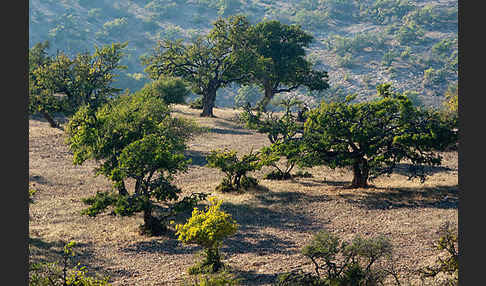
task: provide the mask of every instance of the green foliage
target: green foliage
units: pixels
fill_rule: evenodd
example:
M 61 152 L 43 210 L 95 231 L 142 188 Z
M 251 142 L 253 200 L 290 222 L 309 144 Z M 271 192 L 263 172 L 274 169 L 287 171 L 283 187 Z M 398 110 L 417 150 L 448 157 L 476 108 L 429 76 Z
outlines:
M 243 70 L 253 62 L 248 60 L 253 54 L 248 50 L 247 39 L 247 31 L 250 25 L 246 18 L 242 16 L 231 16 L 226 19 L 220 18 L 213 23 L 213 28 L 207 35 L 199 37 L 186 45 L 180 40 L 162 40 L 155 49 L 153 55 L 143 58 L 142 63 L 147 66 L 145 70 L 154 80 L 162 75 L 167 75 L 181 78 L 190 84 L 193 92 L 202 96 L 203 110 L 200 116 L 213 116 L 212 111 L 218 89 L 246 76 Z
M 372 5 L 364 10 L 363 14 L 370 18 L 374 23 L 379 24 L 383 24 L 388 23 L 394 20 L 398 20 L 402 18 L 415 8 L 414 4 L 407 0 L 375 0 L 377 1 L 372 1 Z
M 110 285 L 108 282 L 110 278 L 109 276 L 98 278 L 87 276 L 87 269 L 85 266 L 81 267 L 79 263 L 74 267 L 68 269 L 69 262 L 69 258 L 75 256 L 74 248 L 76 244 L 76 241 L 71 241 L 64 246 L 62 267 L 59 262 L 43 263 L 31 263 L 29 271 L 29 286 L 63 286 L 67 285 L 76 286 L 106 286 Z
M 221 184 L 215 189 L 224 192 L 228 192 L 239 191 L 243 189 L 247 189 L 256 185 L 257 181 L 247 176 L 247 173 L 253 171 L 260 169 L 261 167 L 258 155 L 259 154 L 251 152 L 242 156 L 241 158 L 238 158 L 236 151 L 226 149 L 222 150 L 211 150 L 211 153 L 207 157 L 208 167 L 220 169 L 226 175 Z
M 438 69 L 431 68 L 424 70 L 423 83 L 424 86 L 436 86 L 442 84 L 445 80 L 445 71 L 441 69 Z
M 344 102 L 322 103 L 320 108 L 312 110 L 305 124 L 304 139 L 304 147 L 305 155 L 303 159 L 308 165 L 318 165 L 323 163 L 332 168 L 339 167 L 352 167 L 354 175 L 352 186 L 357 187 L 366 187 L 368 179 L 372 179 L 383 174 L 391 174 L 401 160 L 407 159 L 411 161 L 410 178 L 419 177 L 423 182 L 427 174 L 424 165 L 441 165 L 441 156 L 436 151 L 445 149 L 451 142 L 455 142 L 456 136 L 448 122 L 442 120 L 439 113 L 414 107 L 411 101 L 401 94 L 392 92 L 389 84 L 378 85 L 378 98 L 374 101 L 369 102 L 351 103 L 354 97 L 350 97 Z
M 204 272 L 217 272 L 221 269 L 223 265 L 219 251 L 222 241 L 227 237 L 237 233 L 238 225 L 230 215 L 220 210 L 221 205 L 223 201 L 213 197 L 209 199 L 210 203 L 203 212 L 195 207 L 191 216 L 184 225 L 180 224 L 176 225 L 178 240 L 184 243 L 194 243 L 204 247 L 205 259 L 200 263 L 194 266 L 190 272 L 193 274 Z
M 392 246 L 388 239 L 381 237 L 367 239 L 357 236 L 350 242 L 341 241 L 338 237 L 326 231 L 321 231 L 315 234 L 311 242 L 302 249 L 302 254 L 312 261 L 317 277 L 321 276 L 321 271 L 325 272 L 323 280 L 327 283 L 319 285 L 376 285 L 381 282 L 385 277 L 381 270 L 373 268 L 377 262 L 391 256 L 392 252 Z
M 330 46 L 338 55 L 343 56 L 348 53 L 356 55 L 363 52 L 367 48 L 371 48 L 375 50 L 382 50 L 385 46 L 385 39 L 383 35 L 375 32 L 365 32 L 363 33 L 357 33 L 351 37 L 347 37 L 338 35 L 332 35 L 328 40 Z
M 100 164 L 96 169 L 96 175 L 103 175 L 111 180 L 118 191 L 117 195 L 106 193 L 99 193 L 94 197 L 84 201 L 92 207 L 82 212 L 91 216 L 95 216 L 112 204 L 115 208 L 114 213 L 125 216 L 144 211 L 144 223 L 142 231 L 156 234 L 163 232 L 164 228 L 160 221 L 152 216 L 154 200 L 161 202 L 177 201 L 180 189 L 170 183 L 174 174 L 186 170 L 189 162 L 183 154 L 185 143 L 197 130 L 196 126 L 188 121 L 170 117 L 170 110 L 161 98 L 141 93 L 131 95 L 125 95 L 113 100 L 99 108 L 96 112 L 86 107 L 81 108 L 70 120 L 67 127 L 67 142 L 70 150 L 73 154 L 73 164 L 82 164 L 89 159 L 96 159 Z M 129 194 L 125 188 L 124 180 L 133 179 L 135 183 L 134 194 Z
M 262 88 L 265 92 L 265 96 L 260 100 L 259 105 L 264 109 L 276 93 L 293 91 L 301 86 L 306 86 L 309 90 L 322 90 L 329 87 L 327 80 L 328 78 L 327 72 L 312 69 L 312 63 L 306 60 L 306 51 L 313 39 L 311 35 L 302 30 L 300 26 L 283 24 L 275 20 L 266 21 L 260 22 L 250 28 L 249 35 L 250 43 L 252 47 L 256 52 L 256 62 L 253 62 L 249 70 L 251 77 L 243 79 L 243 83 L 251 83 L 256 84 Z
M 177 78 L 167 77 L 163 76 L 159 78 L 159 79 L 147 84 L 142 88 L 140 92 L 145 93 L 151 96 L 159 97 L 167 104 L 173 104 L 171 103 L 180 104 L 185 103 L 186 98 L 190 92 L 187 88 L 185 84 L 181 79 Z
M 442 283 L 439 285 L 458 285 L 459 260 L 458 241 L 458 237 L 457 228 L 452 226 L 448 221 L 439 228 L 440 237 L 435 244 L 436 249 L 446 255 L 440 255 L 437 259 L 434 265 L 425 267 L 420 270 L 423 279 L 428 280 L 433 279 L 435 283 Z
M 38 190 L 30 189 L 28 191 L 28 198 L 29 204 L 32 203 L 34 203 L 34 199 L 33 201 L 34 198 L 33 198 L 35 194 L 37 191 Z
M 237 94 L 234 99 L 235 105 L 237 107 L 244 107 L 248 104 L 250 104 L 250 106 L 255 106 L 255 105 L 257 101 L 261 96 L 261 90 L 258 86 L 254 85 L 243 85 L 237 90 Z
M 299 138 L 303 131 L 303 123 L 299 121 L 299 114 L 301 118 L 301 121 L 305 121 L 305 107 L 301 101 L 290 99 L 280 101 L 279 106 L 284 107 L 284 112 L 282 116 L 276 116 L 271 112 L 253 114 L 252 110 L 247 107 L 241 115 L 241 119 L 247 128 L 255 129 L 260 133 L 266 133 L 271 143 L 270 146 L 264 147 L 260 150 L 258 155 L 261 166 L 271 166 L 277 169 L 265 175 L 265 179 L 288 179 L 292 177 L 291 172 L 295 165 L 300 163 L 301 155 L 301 144 Z M 285 158 L 285 162 L 283 167 L 278 166 L 281 158 Z M 297 108 L 297 115 L 294 113 Z M 261 118 L 265 115 L 264 119 Z
M 198 97 L 189 104 L 190 108 L 195 109 L 203 109 L 203 97 L 201 96 L 202 97 Z
M 114 70 L 126 68 L 119 63 L 123 55 L 122 50 L 126 47 L 127 43 L 120 44 L 115 42 L 114 44 L 101 47 L 95 47 L 95 51 L 93 54 L 85 53 L 77 54 L 74 58 L 70 58 L 62 52 L 58 53 L 56 57 L 50 58 L 46 55 L 45 46 L 36 46 L 30 55 L 32 59 L 29 64 L 32 66 L 29 69 L 30 78 L 29 91 L 30 95 L 29 110 L 31 112 L 51 113 L 57 111 L 61 111 L 67 114 L 72 114 L 83 105 L 88 105 L 92 108 L 95 109 L 105 103 L 109 97 L 117 94 L 120 90 L 112 87 L 115 77 Z M 60 99 L 55 96 L 57 93 L 63 95 Z
M 397 32 L 396 31 L 395 38 L 403 45 L 419 44 L 423 43 L 424 39 L 425 31 L 419 26 L 414 22 L 413 21 L 403 25 L 401 25 Z

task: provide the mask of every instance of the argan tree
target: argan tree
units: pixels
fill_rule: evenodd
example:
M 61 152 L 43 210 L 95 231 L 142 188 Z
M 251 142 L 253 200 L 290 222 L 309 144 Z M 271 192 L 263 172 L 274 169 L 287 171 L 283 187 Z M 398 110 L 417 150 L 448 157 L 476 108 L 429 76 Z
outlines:
M 46 53 L 46 46 L 37 45 L 29 51 L 29 73 L 30 77 L 29 90 L 29 109 L 30 113 L 40 112 L 50 123 L 55 128 L 57 125 L 52 118 L 52 112 L 63 112 L 67 114 L 73 114 L 81 105 L 87 105 L 95 109 L 105 103 L 109 97 L 118 94 L 120 90 L 111 86 L 116 76 L 115 71 L 126 67 L 119 64 L 127 43 L 112 43 L 114 44 L 95 48 L 95 52 L 91 54 L 87 52 L 78 54 L 72 58 L 60 51 L 55 57 L 49 57 Z
M 250 28 L 249 37 L 252 48 L 256 54 L 257 58 L 249 73 L 251 76 L 248 82 L 256 84 L 264 90 L 264 97 L 259 101 L 258 105 L 264 110 L 275 94 L 292 91 L 302 86 L 306 87 L 310 90 L 323 90 L 329 88 L 327 72 L 323 71 L 314 70 L 311 63 L 305 58 L 306 54 L 305 48 L 308 48 L 313 39 L 313 37 L 304 31 L 297 25 L 289 25 L 283 24 L 276 20 L 271 20 L 258 23 Z
M 248 58 L 252 56 L 248 49 L 247 32 L 250 25 L 244 16 L 231 16 L 226 19 L 220 18 L 213 23 L 213 28 L 207 35 L 199 37 L 190 43 L 185 43 L 181 40 L 166 40 L 159 42 L 151 56 L 145 57 L 142 61 L 146 66 L 145 70 L 153 79 L 157 79 L 162 75 L 180 77 L 191 85 L 193 92 L 202 96 L 203 111 L 200 116 L 207 117 L 214 117 L 213 110 L 217 90 L 243 78 L 247 76 L 243 71 L 249 63 Z
M 351 103 L 355 96 L 349 96 L 344 102 L 322 103 L 320 107 L 311 111 L 305 125 L 304 133 L 305 161 L 311 165 L 325 164 L 332 168 L 341 167 L 351 167 L 353 171 L 352 187 L 364 187 L 368 186 L 368 180 L 384 174 L 391 174 L 401 161 L 407 160 L 410 164 L 409 178 L 419 178 L 425 180 L 427 173 L 426 166 L 435 166 L 441 164 L 441 156 L 437 151 L 444 150 L 449 144 L 455 140 L 456 134 L 451 130 L 450 125 L 442 120 L 439 113 L 416 108 L 406 96 L 391 91 L 390 84 L 378 85 L 378 99 L 373 101 L 356 103 Z
M 165 225 L 157 218 L 153 214 L 156 202 L 164 203 L 168 205 L 166 209 L 168 213 L 173 213 L 174 207 L 168 202 L 178 200 L 181 190 L 170 183 L 174 174 L 187 170 L 189 160 L 184 157 L 185 143 L 196 129 L 195 125 L 189 122 L 171 117 L 170 110 L 161 98 L 141 93 L 130 95 L 124 95 L 104 105 L 96 111 L 84 106 L 70 120 L 67 127 L 67 142 L 73 155 L 73 164 L 82 164 L 89 159 L 95 159 L 100 164 L 96 169 L 96 175 L 103 175 L 112 181 L 119 193 L 99 192 L 95 196 L 84 201 L 91 206 L 83 213 L 95 216 L 110 206 L 114 206 L 114 213 L 123 216 L 143 212 L 144 223 L 141 227 L 141 231 L 146 234 L 159 234 L 165 230 Z M 135 182 L 133 192 L 129 193 L 125 186 L 125 181 L 130 179 Z M 184 203 L 196 201 L 186 199 Z

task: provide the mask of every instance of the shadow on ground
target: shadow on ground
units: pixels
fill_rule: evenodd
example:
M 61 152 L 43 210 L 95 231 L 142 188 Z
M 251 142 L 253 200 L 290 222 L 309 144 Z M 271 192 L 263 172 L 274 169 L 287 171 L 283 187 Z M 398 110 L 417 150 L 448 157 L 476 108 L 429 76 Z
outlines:
M 206 152 L 191 150 L 187 150 L 183 153 L 186 157 L 191 159 L 191 165 L 204 166 L 208 163 L 206 156 L 210 153 Z
M 361 195 L 343 194 L 339 196 L 343 198 L 348 202 L 355 204 L 367 209 L 379 209 L 402 208 L 427 208 L 450 209 L 458 209 L 459 189 L 458 185 L 454 185 L 452 186 L 443 186 L 419 188 L 415 187 L 411 188 L 380 188 L 376 187 L 359 193 Z
M 250 135 L 254 133 L 247 131 L 240 131 L 232 129 L 214 128 L 208 128 L 208 132 L 211 133 L 221 134 L 223 135 L 227 134 L 236 135 Z
M 457 169 L 452 169 L 448 167 L 442 166 L 424 166 L 424 170 L 427 174 L 431 175 L 444 172 L 457 171 Z M 405 163 L 401 163 L 397 165 L 397 166 L 393 171 L 393 173 L 405 176 L 409 176 L 410 172 L 409 170 L 414 168 L 414 164 Z
M 241 285 L 269 285 L 275 283 L 278 275 L 274 274 L 262 273 L 258 273 L 254 271 L 247 271 L 239 269 L 231 269 L 231 273 L 235 274 L 235 278 L 239 279 Z
M 115 269 L 117 265 L 113 265 L 113 269 L 107 269 L 99 265 L 105 265 L 107 261 L 102 260 L 95 253 L 94 248 L 92 243 L 87 243 L 77 242 L 73 249 L 75 253 L 75 256 L 69 258 L 68 269 L 75 267 L 78 263 L 82 266 L 86 266 L 87 274 L 89 276 L 95 277 L 104 276 L 110 276 L 112 280 L 118 277 L 130 276 L 135 273 L 125 270 Z M 51 263 L 56 262 L 61 267 L 63 267 L 63 258 L 64 246 L 68 242 L 59 240 L 55 241 L 46 241 L 39 238 L 29 238 L 28 244 L 29 246 L 29 263 Z

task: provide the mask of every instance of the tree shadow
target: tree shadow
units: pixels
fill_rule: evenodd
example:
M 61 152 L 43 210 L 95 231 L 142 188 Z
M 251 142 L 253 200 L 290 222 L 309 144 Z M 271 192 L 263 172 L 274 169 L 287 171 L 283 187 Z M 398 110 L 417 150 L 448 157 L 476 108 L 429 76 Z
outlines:
M 458 209 L 459 189 L 458 185 L 454 185 L 452 186 L 443 186 L 419 188 L 415 187 L 405 188 L 382 188 L 376 187 L 368 191 L 360 192 L 360 194 L 364 194 L 364 196 L 360 196 L 351 194 L 343 194 L 338 196 L 345 198 L 347 202 L 359 205 L 361 207 L 367 209 L 379 209 L 402 208 L 426 208 L 449 209 Z
M 250 135 L 254 133 L 252 133 L 248 131 L 241 131 L 230 129 L 216 128 L 212 128 L 212 127 L 207 129 L 209 133 L 213 133 L 225 135 L 227 134 L 234 135 Z
M 42 185 L 49 184 L 49 181 L 44 177 L 40 175 L 30 175 L 29 173 L 29 182 L 34 182 Z
M 241 269 L 231 268 L 230 272 L 234 274 L 236 279 L 239 279 L 241 285 L 273 285 L 273 283 L 275 283 L 278 274 L 258 273 L 257 273 L 253 270 L 246 271 Z
M 452 169 L 448 167 L 444 166 L 424 166 L 424 170 L 427 174 L 431 175 L 439 173 L 453 171 L 457 171 L 457 169 Z M 408 176 L 410 173 L 410 169 L 414 168 L 414 164 L 404 163 L 399 163 L 393 171 L 393 173 L 405 176 Z
M 135 273 L 126 270 L 118 269 L 108 269 L 101 266 L 111 262 L 99 258 L 96 254 L 94 248 L 93 243 L 85 243 L 76 241 L 74 248 L 75 256 L 69 256 L 68 269 L 72 269 L 79 263 L 80 266 L 86 266 L 87 275 L 92 277 L 101 276 L 109 276 L 111 279 L 119 277 L 130 276 Z M 29 249 L 29 263 L 50 263 L 55 262 L 58 266 L 63 267 L 64 247 L 68 241 L 57 240 L 55 241 L 45 241 L 39 238 L 34 238 L 30 237 L 28 241 Z
M 305 181 L 301 180 L 295 180 L 295 182 L 307 187 L 321 187 L 330 186 L 343 187 L 347 187 L 351 185 L 351 181 L 335 181 L 321 180 L 309 179 L 305 179 Z
M 209 153 L 207 152 L 191 150 L 187 150 L 183 153 L 186 157 L 191 159 L 191 165 L 204 166 L 208 163 L 206 157 Z
M 168 238 L 160 238 L 152 239 L 149 241 L 141 241 L 133 243 L 128 246 L 120 250 L 126 253 L 160 253 L 172 255 L 186 254 L 190 254 L 196 251 L 202 249 L 198 246 L 192 245 L 185 246 L 179 241 L 178 241 L 175 236 Z

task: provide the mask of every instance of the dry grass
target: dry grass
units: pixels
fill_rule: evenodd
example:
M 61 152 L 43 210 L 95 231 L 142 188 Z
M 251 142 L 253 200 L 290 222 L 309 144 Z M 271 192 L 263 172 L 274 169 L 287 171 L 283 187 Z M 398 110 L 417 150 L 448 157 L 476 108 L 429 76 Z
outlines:
M 379 178 L 373 182 L 373 187 L 365 189 L 345 189 L 346 184 L 351 181 L 351 172 L 344 169 L 331 170 L 325 167 L 318 167 L 308 170 L 313 174 L 313 178 L 301 178 L 290 181 L 277 181 L 261 180 L 265 169 L 252 175 L 260 179 L 261 188 L 244 194 L 215 194 L 214 189 L 223 176 L 218 170 L 204 167 L 204 156 L 212 149 L 227 147 L 243 153 L 268 144 L 266 136 L 241 128 L 235 120 L 237 111 L 226 109 L 215 109 L 216 118 L 200 118 L 197 111 L 179 105 L 174 115 L 194 118 L 200 125 L 209 127 L 209 132 L 195 138 L 190 144 L 188 154 L 193 160 L 193 164 L 187 173 L 178 175 L 175 182 L 186 192 L 208 192 L 224 199 L 223 209 L 232 214 L 240 226 L 239 232 L 225 242 L 222 251 L 226 257 L 226 262 L 242 280 L 242 285 L 271 285 L 277 274 L 302 266 L 311 271 L 311 265 L 299 252 L 315 231 L 326 229 L 347 240 L 357 234 L 367 237 L 383 234 L 390 238 L 395 248 L 399 270 L 415 269 L 435 259 L 436 253 L 431 244 L 437 237 L 436 231 L 445 220 L 457 224 L 458 180 L 457 152 L 444 153 L 444 166 L 434 169 L 434 174 L 423 184 L 417 181 L 410 181 L 399 171 L 389 177 Z M 194 254 L 199 247 L 182 245 L 172 237 L 143 237 L 138 234 L 138 225 L 142 223 L 141 216 L 123 218 L 107 215 L 91 218 L 78 214 L 85 207 L 80 199 L 110 188 L 110 184 L 104 177 L 94 177 L 95 162 L 88 162 L 81 166 L 74 166 L 61 130 L 50 128 L 45 121 L 29 120 L 29 186 L 38 191 L 30 208 L 30 261 L 52 260 L 59 257 L 64 241 L 75 240 L 79 243 L 77 260 L 94 272 L 111 276 L 112 285 L 178 285 L 187 275 L 186 271 L 194 262 Z

